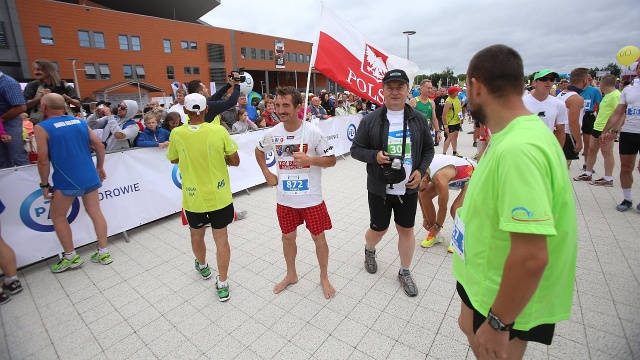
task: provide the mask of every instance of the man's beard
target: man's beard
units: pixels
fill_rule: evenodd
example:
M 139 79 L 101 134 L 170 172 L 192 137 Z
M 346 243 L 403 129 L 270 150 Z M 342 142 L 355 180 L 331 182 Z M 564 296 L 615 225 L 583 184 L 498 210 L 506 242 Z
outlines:
M 476 104 L 473 109 L 471 108 L 473 107 L 469 106 L 470 113 L 473 119 L 477 120 L 479 123 L 486 126 L 486 122 L 487 116 L 483 108 L 480 104 Z

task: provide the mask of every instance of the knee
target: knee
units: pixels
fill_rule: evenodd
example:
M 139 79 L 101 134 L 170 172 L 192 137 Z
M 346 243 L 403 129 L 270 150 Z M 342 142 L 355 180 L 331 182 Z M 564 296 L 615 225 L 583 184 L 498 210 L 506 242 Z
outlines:
M 293 244 L 295 244 L 296 240 L 296 233 L 294 232 L 286 234 L 284 234 L 282 235 L 282 239 L 283 243 L 288 245 Z
M 461 313 L 458 318 L 458 324 L 461 331 L 468 337 L 472 336 L 473 335 L 473 331 L 472 327 L 467 320 L 466 322 L 462 313 Z

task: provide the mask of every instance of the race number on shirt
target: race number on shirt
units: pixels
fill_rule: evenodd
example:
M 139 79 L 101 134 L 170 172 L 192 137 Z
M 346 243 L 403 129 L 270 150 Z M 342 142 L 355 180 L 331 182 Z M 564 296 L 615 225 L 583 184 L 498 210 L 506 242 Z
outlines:
M 301 195 L 308 194 L 310 190 L 309 185 L 309 174 L 305 173 L 298 174 L 282 174 L 281 178 L 282 186 L 283 191 L 284 195 Z
M 464 262 L 465 259 L 464 252 L 464 236 L 465 226 L 461 219 L 456 215 L 454 222 L 454 228 L 452 232 L 451 239 L 451 244 L 454 250 Z

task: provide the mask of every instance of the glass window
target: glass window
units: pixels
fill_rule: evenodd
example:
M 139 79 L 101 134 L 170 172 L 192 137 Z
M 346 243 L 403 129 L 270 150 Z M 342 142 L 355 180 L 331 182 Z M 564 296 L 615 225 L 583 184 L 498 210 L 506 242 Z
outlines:
M 124 79 L 128 80 L 133 79 L 132 66 L 130 65 L 123 65 L 123 67 Z
M 306 55 L 306 63 L 310 63 L 310 55 Z
M 132 50 L 137 51 L 141 51 L 141 44 L 140 37 L 136 36 L 131 36 Z
M 257 59 L 256 52 L 258 51 L 254 48 L 251 48 L 251 59 Z
M 54 45 L 54 41 L 51 27 L 47 26 L 39 26 L 39 32 L 42 44 L 50 45 Z
M 56 73 L 57 73 L 61 72 L 59 71 L 59 67 L 58 62 L 52 61 L 52 65 L 54 66 Z
M 94 64 L 86 63 L 84 65 L 85 69 L 86 79 L 96 79 L 96 71 L 95 66 Z
M 140 80 L 145 79 L 146 75 L 144 70 L 144 66 L 142 65 L 137 65 L 135 66 L 137 78 L 138 79 Z
M 171 80 L 175 79 L 174 72 L 174 67 L 172 66 L 168 66 L 166 67 L 167 77 L 170 81 Z
M 102 49 L 106 48 L 104 34 L 101 32 L 95 32 L 93 33 L 94 41 L 94 46 L 97 48 L 102 48 Z
M 303 54 L 299 54 L 299 61 L 297 62 L 304 63 L 304 56 Z
M 197 50 L 197 42 L 190 42 L 190 49 L 195 50 Z
M 121 50 L 129 50 L 129 46 L 128 37 L 125 35 L 120 35 L 118 36 L 119 40 L 119 45 Z
M 171 41 L 169 39 L 165 39 L 163 40 L 164 48 L 164 52 L 166 53 L 170 53 L 172 52 L 171 45 Z
M 192 70 L 193 75 L 199 75 L 200 73 L 199 67 L 193 67 L 193 72 Z
M 272 60 L 273 60 L 273 54 L 274 54 L 273 50 L 269 50 L 269 58 L 267 59 Z
M 6 48 L 10 47 L 8 46 L 7 35 L 5 29 L 4 22 L 0 22 L 0 48 Z
M 243 58 L 243 59 L 247 57 L 247 51 L 246 47 L 241 47 L 241 58 Z
M 265 49 L 261 49 L 260 52 L 260 58 L 261 60 L 265 60 L 266 58 L 266 51 Z
M 285 61 L 288 62 L 290 61 L 290 54 L 291 53 L 287 52 L 285 54 Z
M 189 44 L 188 41 L 181 41 L 181 48 L 183 49 L 187 49 L 189 48 Z
M 100 74 L 100 79 L 105 80 L 109 80 L 110 78 L 110 72 L 109 65 L 107 64 L 99 64 Z
M 89 35 L 89 32 L 87 31 L 78 30 L 78 35 L 80 46 L 81 47 L 91 47 Z
M 184 69 L 184 74 L 187 75 L 192 75 L 191 68 L 192 67 L 185 66 Z

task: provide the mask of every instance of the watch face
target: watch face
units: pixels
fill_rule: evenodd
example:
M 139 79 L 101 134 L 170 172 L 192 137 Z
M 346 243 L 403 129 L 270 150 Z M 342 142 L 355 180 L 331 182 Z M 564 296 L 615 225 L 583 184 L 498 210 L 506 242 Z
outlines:
M 494 317 L 490 316 L 489 318 L 488 316 L 488 322 L 491 327 L 496 330 L 500 330 L 501 329 L 501 325 L 499 321 Z

